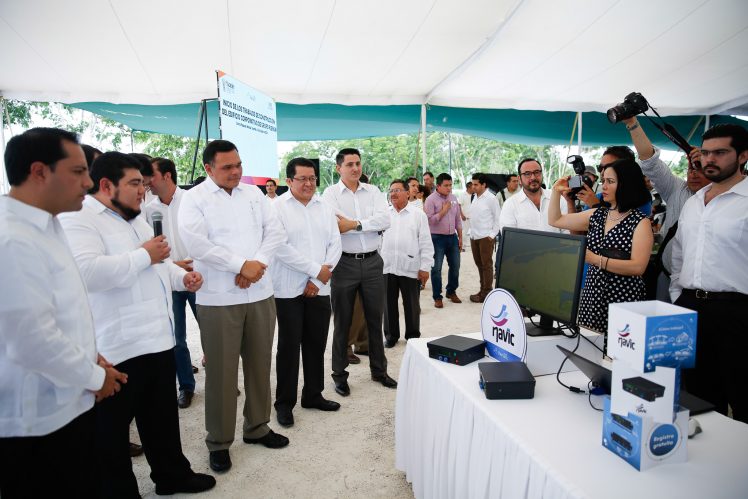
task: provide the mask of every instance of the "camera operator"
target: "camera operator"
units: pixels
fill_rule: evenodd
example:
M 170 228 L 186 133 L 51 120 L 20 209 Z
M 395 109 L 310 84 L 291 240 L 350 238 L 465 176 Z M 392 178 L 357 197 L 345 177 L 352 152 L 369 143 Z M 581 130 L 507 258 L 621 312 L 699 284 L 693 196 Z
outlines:
M 660 231 L 665 236 L 658 252 L 657 263 L 660 271 L 657 284 L 657 299 L 663 301 L 670 302 L 668 291 L 672 269 L 672 247 L 669 243 L 677 230 L 677 224 L 683 205 L 693 194 L 711 182 L 703 173 L 699 165 L 700 153 L 698 148 L 694 148 L 689 156 L 689 166 L 686 180 L 677 177 L 660 158 L 660 149 L 653 145 L 640 125 L 636 117 L 622 120 L 630 134 L 639 159 L 642 172 L 649 177 L 667 207 L 667 213 Z

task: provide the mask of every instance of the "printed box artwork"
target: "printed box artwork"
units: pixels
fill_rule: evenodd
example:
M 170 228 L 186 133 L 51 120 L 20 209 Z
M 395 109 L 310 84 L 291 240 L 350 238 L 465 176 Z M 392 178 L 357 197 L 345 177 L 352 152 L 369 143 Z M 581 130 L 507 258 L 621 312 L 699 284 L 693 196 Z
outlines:
M 672 423 L 659 423 L 648 417 L 643 417 L 630 413 L 624 415 L 611 411 L 611 398 L 606 397 L 604 403 L 602 442 L 603 446 L 620 457 L 638 470 L 642 471 L 664 463 L 678 463 L 687 461 L 688 455 L 687 446 L 689 413 L 686 409 L 679 411 Z
M 646 373 L 654 371 L 656 366 L 684 367 L 693 367 L 695 362 L 697 315 L 694 311 L 681 307 L 658 301 L 638 302 L 611 304 L 609 309 L 608 354 L 611 358 L 626 361 L 631 367 Z
M 614 359 L 612 369 L 611 391 L 612 411 L 618 414 L 626 414 L 630 412 L 642 416 L 648 416 L 657 422 L 664 423 L 671 423 L 674 418 L 674 411 L 678 411 L 679 377 L 679 372 L 677 368 L 659 367 L 654 371 L 649 373 L 643 373 L 628 366 L 625 362 Z

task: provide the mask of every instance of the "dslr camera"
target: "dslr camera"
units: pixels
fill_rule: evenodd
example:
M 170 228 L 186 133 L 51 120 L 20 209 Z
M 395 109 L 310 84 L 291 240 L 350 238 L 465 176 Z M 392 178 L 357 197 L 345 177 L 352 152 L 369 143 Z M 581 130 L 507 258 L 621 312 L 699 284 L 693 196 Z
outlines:
M 571 189 L 570 195 L 574 198 L 583 189 L 583 185 L 585 184 L 592 189 L 593 181 L 584 176 L 586 169 L 582 156 L 576 155 L 572 155 L 567 158 L 567 163 L 571 164 L 576 174 L 569 179 L 569 186 Z
M 607 111 L 607 117 L 610 122 L 614 124 L 622 120 L 630 118 L 647 111 L 650 107 L 650 106 L 645 97 L 640 93 L 636 92 L 632 92 L 625 97 L 623 102 L 618 104 Z

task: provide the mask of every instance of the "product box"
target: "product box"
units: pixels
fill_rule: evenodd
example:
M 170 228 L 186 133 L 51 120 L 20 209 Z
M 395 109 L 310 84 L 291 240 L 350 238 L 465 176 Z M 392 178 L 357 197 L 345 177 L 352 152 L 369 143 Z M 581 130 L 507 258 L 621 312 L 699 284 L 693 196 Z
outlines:
M 659 301 L 646 301 L 610 304 L 609 311 L 607 353 L 611 358 L 625 361 L 633 368 L 645 373 L 653 371 L 656 366 L 693 367 L 695 363 L 697 320 L 697 313 L 685 308 Z
M 614 360 L 612 365 L 611 388 L 611 405 L 613 413 L 622 414 L 632 413 L 643 417 L 647 416 L 659 423 L 671 423 L 679 409 L 680 370 L 676 368 L 658 366 L 654 372 L 644 373 L 633 369 L 621 360 Z
M 687 461 L 688 424 L 689 412 L 685 409 L 679 411 L 672 423 L 657 423 L 651 417 L 638 415 L 630 413 L 623 415 L 612 411 L 611 397 L 605 397 L 604 404 L 602 441 L 603 446 L 620 457 L 638 470 L 642 471 L 666 463 L 681 463 Z

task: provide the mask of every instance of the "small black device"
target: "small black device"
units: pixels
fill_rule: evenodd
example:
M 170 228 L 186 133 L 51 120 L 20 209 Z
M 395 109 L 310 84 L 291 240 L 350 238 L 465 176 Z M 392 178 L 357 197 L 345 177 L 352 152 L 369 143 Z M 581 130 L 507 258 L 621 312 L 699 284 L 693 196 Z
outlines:
M 481 388 L 484 392 L 487 399 L 493 400 L 502 399 L 530 399 L 534 398 L 535 379 L 524 362 L 483 362 L 478 364 L 480 377 L 479 382 Z
M 629 432 L 631 432 L 634 430 L 634 426 L 632 422 L 628 419 L 620 415 L 613 413 L 611 413 L 613 421 L 620 426 Z
M 151 216 L 153 226 L 154 236 L 155 237 L 161 236 L 163 234 L 163 230 L 162 225 L 163 217 L 162 213 L 158 211 L 154 211 Z
M 642 377 L 634 377 L 621 380 L 623 390 L 652 403 L 656 398 L 664 396 L 665 391 L 665 387 Z
M 582 156 L 576 155 L 567 156 L 567 163 L 572 165 L 573 170 L 577 174 L 570 178 L 568 184 L 571 189 L 570 195 L 574 198 L 583 189 L 583 185 L 586 185 L 591 188 L 595 183 L 585 176 L 586 166 L 584 163 Z
M 612 432 L 611 435 L 612 440 L 619 445 L 629 452 L 631 452 L 633 447 L 631 443 L 627 439 L 615 432 Z
M 449 335 L 444 337 L 433 340 L 427 343 L 430 358 L 436 359 L 441 361 L 458 365 L 465 365 L 485 357 L 485 341 L 456 335 Z

